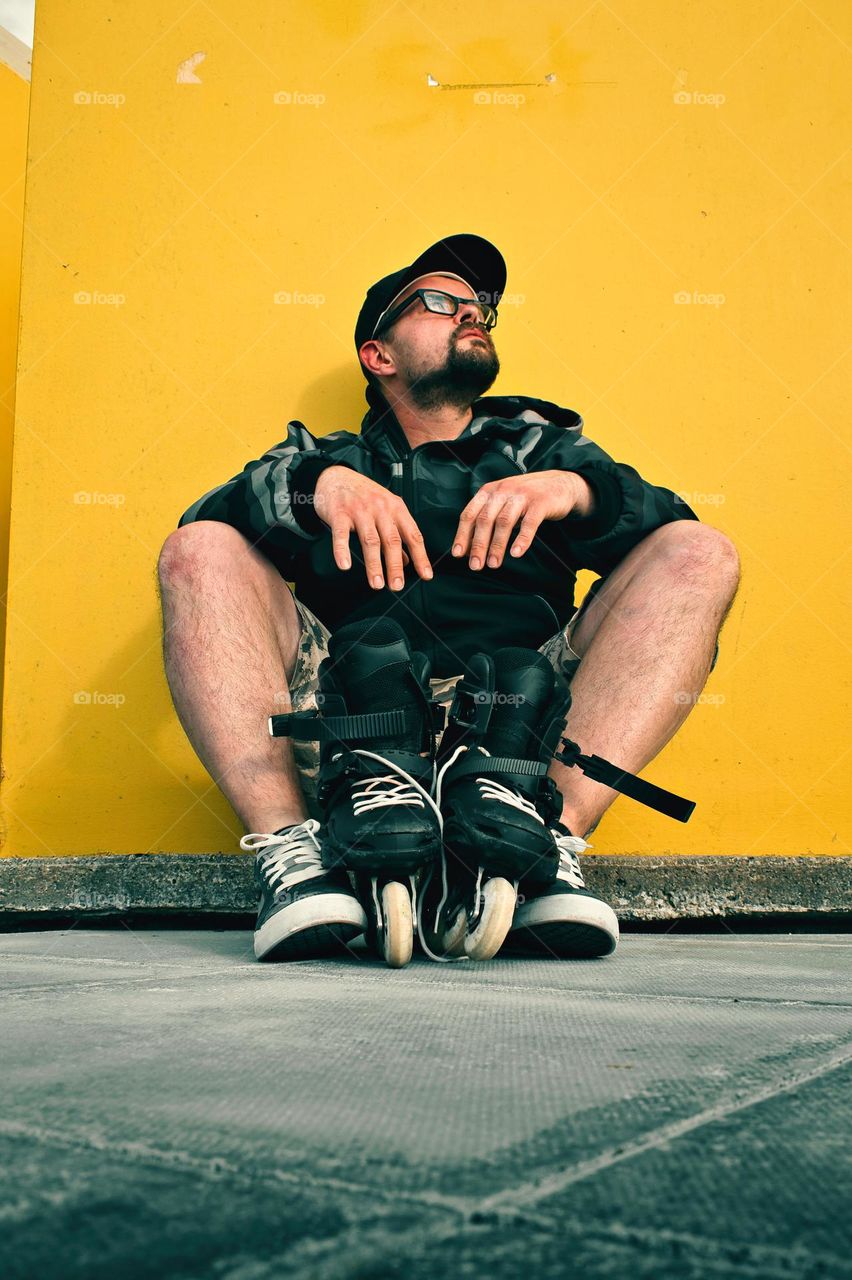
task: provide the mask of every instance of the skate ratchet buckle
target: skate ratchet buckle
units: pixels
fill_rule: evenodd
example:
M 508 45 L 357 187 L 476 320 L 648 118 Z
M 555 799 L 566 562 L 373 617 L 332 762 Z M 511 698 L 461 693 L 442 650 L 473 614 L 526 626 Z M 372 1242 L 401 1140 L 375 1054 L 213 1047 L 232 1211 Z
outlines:
M 584 754 L 578 744 L 566 737 L 562 737 L 563 750 L 555 753 L 553 758 L 570 767 L 577 766 L 589 777 L 665 815 L 682 822 L 687 822 L 696 806 L 696 802 L 688 800 L 619 768 L 596 754 Z

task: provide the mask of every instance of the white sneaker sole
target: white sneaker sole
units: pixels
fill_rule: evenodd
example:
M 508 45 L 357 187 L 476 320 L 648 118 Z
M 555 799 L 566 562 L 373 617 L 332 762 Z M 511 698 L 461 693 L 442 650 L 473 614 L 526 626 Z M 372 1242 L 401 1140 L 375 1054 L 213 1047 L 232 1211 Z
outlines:
M 312 928 L 342 925 L 356 926 L 361 933 L 367 929 L 367 916 L 358 900 L 346 894 L 323 893 L 313 895 L 277 912 L 254 935 L 254 952 L 257 959 L 261 959 L 273 949 L 294 936 Z
M 557 942 L 559 925 L 565 926 L 566 942 L 571 943 L 573 930 L 578 930 L 577 938 L 581 936 L 580 931 L 593 931 L 601 935 L 601 944 L 608 938 L 608 944 L 595 951 L 599 954 L 608 954 L 615 950 L 620 934 L 617 916 L 609 905 L 597 899 L 582 895 L 560 894 L 535 900 L 517 907 L 507 942 L 523 942 L 519 930 L 528 929 L 533 933 L 542 929 L 542 938 Z M 582 945 L 577 952 L 592 954 Z

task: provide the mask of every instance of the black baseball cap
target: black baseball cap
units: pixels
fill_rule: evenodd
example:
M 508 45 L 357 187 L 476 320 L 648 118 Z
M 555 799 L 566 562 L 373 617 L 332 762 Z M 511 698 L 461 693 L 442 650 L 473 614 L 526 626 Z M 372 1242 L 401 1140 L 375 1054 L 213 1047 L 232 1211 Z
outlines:
M 410 264 L 383 278 L 369 288 L 359 313 L 354 336 L 356 351 L 373 336 L 379 321 L 397 300 L 400 294 L 419 278 L 437 274 L 454 277 L 467 284 L 476 296 L 496 308 L 505 289 L 507 274 L 506 264 L 499 250 L 488 240 L 473 234 L 458 234 L 443 238 L 429 247 Z M 367 399 L 371 406 L 385 408 L 385 401 L 365 370 L 368 382 Z

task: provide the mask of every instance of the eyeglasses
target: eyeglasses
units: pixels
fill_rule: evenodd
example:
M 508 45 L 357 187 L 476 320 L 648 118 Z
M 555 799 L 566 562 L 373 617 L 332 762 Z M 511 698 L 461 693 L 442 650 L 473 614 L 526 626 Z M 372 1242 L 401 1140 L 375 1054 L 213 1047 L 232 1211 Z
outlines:
M 462 298 L 442 291 L 431 289 L 418 289 L 389 314 L 380 316 L 372 335 L 373 338 L 392 325 L 403 311 L 419 298 L 428 311 L 453 317 L 457 312 L 460 303 L 476 305 L 485 328 L 489 331 L 495 327 L 497 322 L 497 309 L 491 305 L 474 298 Z

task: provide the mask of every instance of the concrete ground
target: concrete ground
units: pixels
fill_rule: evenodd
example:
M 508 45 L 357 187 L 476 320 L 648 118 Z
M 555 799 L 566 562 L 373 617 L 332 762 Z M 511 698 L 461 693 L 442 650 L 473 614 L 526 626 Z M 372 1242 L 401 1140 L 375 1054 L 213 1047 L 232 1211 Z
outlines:
M 199 1280 L 502 1278 L 832 1277 L 852 1276 L 849 1152 L 852 937 L 839 934 L 625 934 L 615 957 L 587 962 L 499 959 L 486 964 L 436 965 L 420 958 L 402 971 L 390 971 L 366 956 L 276 966 L 255 964 L 246 932 L 71 928 L 0 936 L 3 1005 L 0 1268 L 7 1279 L 151 1277 Z

